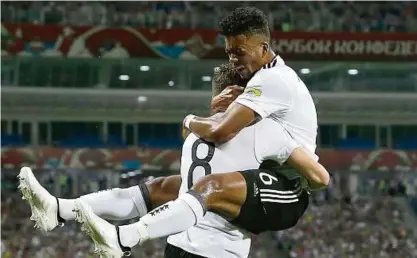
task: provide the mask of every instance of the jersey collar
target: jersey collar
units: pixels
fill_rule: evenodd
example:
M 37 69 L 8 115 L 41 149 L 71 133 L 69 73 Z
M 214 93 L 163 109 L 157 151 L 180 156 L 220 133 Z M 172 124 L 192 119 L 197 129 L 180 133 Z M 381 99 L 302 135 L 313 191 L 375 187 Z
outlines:
M 280 56 L 277 54 L 275 54 L 275 55 L 271 61 L 267 63 L 257 70 L 251 74 L 252 75 L 248 78 L 247 82 L 248 82 L 253 78 L 255 74 L 261 70 L 262 68 L 271 63 L 275 61 L 275 59 L 278 59 L 276 58 Z M 246 85 L 245 86 L 246 88 Z

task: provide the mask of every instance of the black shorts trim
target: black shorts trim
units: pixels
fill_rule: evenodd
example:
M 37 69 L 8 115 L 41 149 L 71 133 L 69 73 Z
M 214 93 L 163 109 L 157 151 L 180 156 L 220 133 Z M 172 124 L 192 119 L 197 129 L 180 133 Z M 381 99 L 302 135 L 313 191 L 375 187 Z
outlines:
M 309 194 L 301 186 L 301 181 L 299 178 L 290 180 L 280 174 L 270 170 L 264 169 L 254 169 L 240 172 L 246 181 L 247 189 L 247 193 L 246 200 L 240 211 L 239 216 L 234 220 L 231 223 L 245 229 L 254 234 L 259 234 L 266 231 L 278 231 L 291 228 L 296 225 L 298 221 L 302 216 L 307 208 L 309 203 Z
M 164 258 L 206 258 L 208 257 L 201 256 L 194 254 L 188 252 L 180 248 L 175 246 L 168 243 L 167 243 L 164 254 Z

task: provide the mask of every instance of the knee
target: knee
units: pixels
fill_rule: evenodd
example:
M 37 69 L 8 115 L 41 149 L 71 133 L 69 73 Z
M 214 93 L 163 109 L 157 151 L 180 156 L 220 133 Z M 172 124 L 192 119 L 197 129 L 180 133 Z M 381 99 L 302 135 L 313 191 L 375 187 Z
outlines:
M 227 181 L 222 174 L 212 174 L 207 176 L 206 176 L 194 184 L 194 186 L 190 189 L 196 192 L 201 196 L 205 206 L 207 210 L 214 211 L 219 211 L 223 210 L 225 205 L 227 206 L 230 203 L 227 195 L 229 194 L 228 190 L 230 186 Z
M 191 189 L 201 194 L 205 199 L 207 201 L 208 198 L 213 196 L 223 191 L 224 189 L 224 181 L 222 177 L 218 174 L 213 174 L 206 176 L 201 179 L 197 182 L 194 185 Z
M 150 181 L 145 184 L 148 189 L 151 200 L 153 207 L 156 207 L 166 203 L 166 202 L 174 200 L 178 197 L 178 195 L 181 183 L 181 177 L 179 176 L 159 177 L 154 179 Z
M 145 184 L 148 189 L 151 196 L 158 193 L 162 192 L 163 187 L 162 187 L 164 180 L 167 177 L 157 177 L 145 183 Z
M 207 210 L 214 212 L 222 216 L 227 219 L 233 218 L 237 216 L 239 209 L 239 201 L 235 201 L 240 199 L 236 191 L 236 182 L 231 179 L 236 179 L 224 174 L 211 174 L 203 178 L 196 183 L 194 185 L 191 189 L 199 194 L 204 202 L 204 205 Z
M 156 178 L 147 182 L 146 185 L 151 195 L 156 194 L 161 194 L 178 195 L 179 190 L 181 185 L 181 177 L 178 175 L 174 175 L 176 176 L 160 177 Z

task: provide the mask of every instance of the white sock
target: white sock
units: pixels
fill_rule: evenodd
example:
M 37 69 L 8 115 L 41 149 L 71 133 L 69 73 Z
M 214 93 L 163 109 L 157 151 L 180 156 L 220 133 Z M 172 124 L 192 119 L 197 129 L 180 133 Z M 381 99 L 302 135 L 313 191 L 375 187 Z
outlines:
M 153 210 L 141 218 L 139 222 L 124 226 L 120 226 L 120 237 L 122 246 L 132 247 L 141 242 L 148 240 L 162 237 L 182 232 L 193 226 L 204 216 L 205 210 L 202 204 L 194 194 L 187 193 L 180 196 L 177 200 L 166 203 Z
M 79 197 L 92 208 L 93 212 L 104 219 L 113 220 L 123 220 L 145 215 L 148 210 L 142 192 L 142 187 L 136 186 L 124 189 L 117 188 L 96 192 Z M 59 199 L 59 212 L 61 217 L 66 220 L 75 220 L 75 213 L 73 212 L 75 199 Z
M 75 199 L 62 199 L 58 198 L 59 206 L 59 214 L 62 219 L 67 220 L 74 220 L 75 218 L 75 214 L 73 211 L 75 207 L 74 203 Z

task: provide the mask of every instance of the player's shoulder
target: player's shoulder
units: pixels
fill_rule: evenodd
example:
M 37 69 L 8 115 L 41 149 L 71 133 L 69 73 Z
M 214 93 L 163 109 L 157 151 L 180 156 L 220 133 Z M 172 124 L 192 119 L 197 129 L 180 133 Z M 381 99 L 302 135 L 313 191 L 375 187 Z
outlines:
M 286 65 L 283 61 L 279 61 L 283 59 L 277 59 L 278 56 L 275 58 L 270 62 L 266 64 L 257 72 L 256 76 L 257 76 L 263 79 L 261 80 L 267 81 L 271 80 L 276 81 L 282 79 L 288 80 L 290 76 L 291 77 L 294 77 L 292 76 L 296 75 L 295 71 L 290 67 Z
M 272 75 L 276 76 L 277 75 L 287 76 L 296 72 L 290 67 L 285 64 L 275 64 L 274 66 L 274 61 L 271 63 L 269 63 L 263 66 L 259 73 L 265 76 Z
M 276 55 L 271 61 L 263 66 L 261 70 L 266 70 L 276 68 L 278 68 L 282 66 L 285 66 L 285 63 L 282 58 L 278 55 Z
M 258 85 L 262 85 L 262 87 L 272 87 L 278 84 L 282 86 L 287 85 L 293 84 L 297 80 L 298 76 L 293 69 L 284 64 L 276 60 L 272 60 L 271 62 L 263 66 L 252 78 L 248 83 L 248 86 Z

